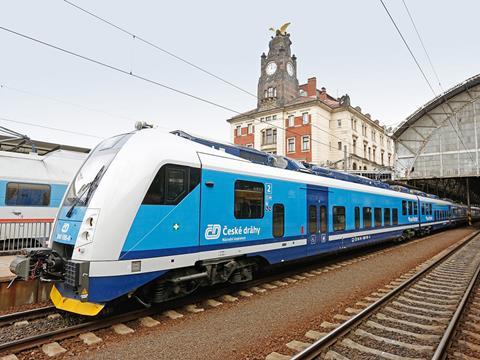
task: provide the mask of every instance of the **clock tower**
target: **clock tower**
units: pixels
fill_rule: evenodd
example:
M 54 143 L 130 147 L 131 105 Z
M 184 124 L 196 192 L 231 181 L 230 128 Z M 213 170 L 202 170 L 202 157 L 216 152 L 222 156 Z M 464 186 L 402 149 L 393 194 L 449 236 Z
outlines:
M 297 65 L 295 55 L 291 56 L 291 46 L 290 35 L 284 30 L 276 30 L 276 34 L 269 43 L 269 48 L 268 55 L 262 54 L 261 59 L 261 74 L 258 83 L 258 103 L 257 105 L 258 109 L 266 109 L 270 108 L 281 107 L 298 96 L 299 90 L 299 85 L 297 77 Z

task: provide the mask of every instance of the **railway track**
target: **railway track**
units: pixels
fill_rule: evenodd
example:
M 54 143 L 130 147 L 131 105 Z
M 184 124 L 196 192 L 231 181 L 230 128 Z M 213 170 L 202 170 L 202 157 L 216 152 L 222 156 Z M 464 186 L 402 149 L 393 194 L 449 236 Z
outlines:
M 160 314 L 173 309 L 183 309 L 192 304 L 204 303 L 208 299 L 217 299 L 226 295 L 231 294 L 263 292 L 299 281 L 361 261 L 377 256 L 394 249 L 396 245 L 383 245 L 373 248 L 366 249 L 351 253 L 347 253 L 334 260 L 328 259 L 319 263 L 319 261 L 296 265 L 290 268 L 286 267 L 280 272 L 268 273 L 260 278 L 244 284 L 217 288 L 210 288 L 194 295 L 147 309 L 135 309 L 122 313 L 98 319 L 83 318 L 68 325 L 62 325 L 49 331 L 31 332 L 28 328 L 20 329 L 28 335 L 2 342 L 0 336 L 0 354 L 16 354 L 49 343 L 75 337 L 80 334 L 108 328 L 117 324 L 130 322 L 142 318 Z M 21 320 L 33 320 L 32 322 L 55 312 L 52 306 L 5 315 L 0 318 L 0 325 L 7 326 Z M 403 245 L 429 239 L 427 238 L 417 239 Z
M 12 313 L 3 315 L 0 315 L 0 327 L 12 324 L 19 321 L 27 321 L 32 320 L 46 316 L 55 312 L 56 308 L 53 306 L 44 306 L 46 307 L 41 307 Z
M 318 340 L 309 345 L 304 343 L 303 350 L 292 357 L 274 353 L 270 354 L 266 359 L 285 359 L 290 358 L 294 360 L 319 359 L 345 360 L 350 359 L 388 359 L 392 360 L 435 359 L 444 359 L 449 353 L 448 358 L 457 358 L 467 360 L 479 358 L 480 350 L 480 325 L 480 301 L 474 299 L 474 294 L 480 294 L 477 284 L 480 271 L 480 236 L 478 232 L 465 241 L 386 293 L 376 301 L 372 303 L 329 332 L 324 334 L 319 332 Z
M 83 333 L 107 328 L 120 323 L 124 323 L 163 313 L 170 310 L 183 308 L 194 303 L 202 303 L 207 299 L 219 298 L 229 294 L 237 294 L 243 291 L 262 292 L 302 280 L 306 278 L 347 266 L 354 263 L 368 259 L 394 249 L 397 245 L 392 244 L 381 244 L 375 247 L 362 249 L 355 252 L 345 253 L 334 259 L 317 260 L 285 267 L 281 271 L 276 270 L 267 272 L 260 277 L 245 284 L 231 285 L 227 287 L 207 288 L 186 298 L 179 299 L 146 309 L 135 308 L 130 311 L 97 319 L 82 317 L 71 317 L 73 324 L 64 323 L 60 321 L 62 316 L 51 306 L 8 314 L 0 316 L 0 332 L 2 328 L 9 333 L 23 333 L 30 336 L 20 336 L 7 341 L 3 341 L 0 333 L 0 354 L 15 354 L 52 342 L 71 338 Z M 47 317 L 52 314 L 59 314 L 54 316 L 57 321 L 56 329 L 48 330 L 43 330 L 43 325 L 35 326 L 35 321 L 48 321 Z M 24 322 L 30 320 L 33 329 L 26 326 L 17 328 L 14 323 Z M 425 240 L 426 239 L 415 239 L 409 243 Z

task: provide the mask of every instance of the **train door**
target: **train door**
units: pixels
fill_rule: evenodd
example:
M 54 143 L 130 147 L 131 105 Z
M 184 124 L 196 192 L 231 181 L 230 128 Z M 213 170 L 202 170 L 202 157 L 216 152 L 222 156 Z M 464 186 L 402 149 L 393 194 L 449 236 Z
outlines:
M 327 209 L 328 201 L 328 192 L 326 188 L 318 186 L 308 186 L 307 191 L 307 219 L 308 255 L 314 255 L 319 253 L 324 249 L 328 239 L 328 213 Z

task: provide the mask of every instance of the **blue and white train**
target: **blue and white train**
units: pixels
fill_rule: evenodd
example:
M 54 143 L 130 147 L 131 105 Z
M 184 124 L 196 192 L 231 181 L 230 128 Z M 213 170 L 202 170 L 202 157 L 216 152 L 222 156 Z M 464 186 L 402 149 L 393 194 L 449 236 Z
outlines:
M 395 238 L 405 238 L 443 228 L 466 219 L 463 206 L 439 199 L 391 190 L 388 186 L 380 187 L 318 175 L 318 169 L 309 169 L 291 160 L 233 146 L 217 146 L 210 142 L 162 132 L 151 128 L 113 137 L 100 143 L 90 154 L 71 184 L 56 221 L 49 248 L 30 250 L 11 264 L 12 271 L 24 278 L 35 275 L 56 280 L 50 296 L 56 308 L 84 315 L 97 315 L 107 303 L 132 296 L 144 303 L 161 302 L 190 293 L 199 287 L 225 282 L 234 283 L 251 280 L 257 268 L 308 257 L 335 253 L 340 250 L 363 246 Z
M 21 246 L 26 244 L 25 239 L 33 240 L 28 242 L 28 246 L 34 246 L 34 240 L 48 238 L 51 227 L 69 184 L 88 155 L 84 153 L 65 150 L 56 150 L 43 155 L 35 153 L 19 153 L 0 150 L 0 251 L 14 250 Z

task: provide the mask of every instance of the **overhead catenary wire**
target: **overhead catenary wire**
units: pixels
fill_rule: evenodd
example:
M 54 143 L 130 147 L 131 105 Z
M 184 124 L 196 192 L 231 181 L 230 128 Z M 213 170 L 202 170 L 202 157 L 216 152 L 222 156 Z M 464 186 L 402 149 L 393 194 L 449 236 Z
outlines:
M 67 4 L 110 26 L 127 35 L 131 37 L 135 40 L 138 40 L 160 51 L 205 73 L 253 97 L 257 99 L 257 95 L 256 95 L 225 79 L 184 58 L 183 58 L 164 48 L 132 32 L 117 24 L 98 15 L 92 11 L 84 8 L 68 0 L 62 0 Z M 313 124 L 310 124 L 321 131 L 325 132 L 334 137 L 345 142 L 345 139 L 339 137 L 332 133 Z M 346 141 L 351 145 L 353 144 Z M 132 66 L 129 67 L 132 69 Z
M 438 82 L 438 85 L 442 93 L 446 93 L 445 92 L 444 88 L 437 71 L 432 61 L 428 51 L 417 27 L 414 19 L 407 5 L 405 0 L 402 0 L 404 6 L 410 20 L 421 45 L 431 68 L 435 77 Z M 456 129 L 446 111 L 445 112 L 444 104 L 442 104 L 442 109 L 447 117 L 449 122 L 456 134 L 462 145 L 467 152 L 469 151 L 463 141 L 463 134 L 459 134 L 458 131 L 462 132 L 461 129 Z M 476 162 L 469 153 L 469 156 L 475 164 Z
M 31 126 L 60 132 L 67 133 L 74 135 L 79 135 L 94 138 L 100 139 L 104 139 L 105 138 L 96 135 L 80 132 L 62 129 L 60 128 L 53 127 L 41 125 L 29 122 L 21 121 L 1 116 L 0 115 L 0 120 L 3 121 L 19 124 Z
M 253 97 L 257 98 L 257 96 L 249 91 L 244 89 L 243 88 L 208 70 L 170 51 L 148 40 L 143 37 L 128 30 L 121 26 L 116 24 L 111 21 L 104 18 L 72 2 L 67 0 L 62 0 L 67 4 L 89 15 L 106 24 L 132 37 L 132 38 L 144 43 L 174 58 L 214 78 L 239 90 Z
M 175 88 L 146 77 L 132 73 L 131 72 L 113 65 L 92 58 L 49 43 L 44 41 L 8 28 L 0 26 L 0 29 L 14 35 L 31 41 L 56 50 L 83 60 L 100 66 L 123 74 L 166 89 L 171 91 L 194 99 L 211 105 L 216 107 L 239 115 L 243 115 L 243 113 L 231 108 L 193 94 Z M 311 141 L 321 144 L 330 148 L 331 150 L 332 146 L 312 138 Z M 284 127 L 269 123 L 271 126 L 282 130 L 287 131 Z M 289 129 L 288 132 L 301 136 L 304 135 Z M 257 119 L 251 119 L 255 122 L 264 123 Z M 334 148 L 332 148 L 343 153 L 345 151 Z
M 44 95 L 34 92 L 29 91 L 24 89 L 20 89 L 15 87 L 12 87 L 4 83 L 0 83 L 0 89 L 3 89 L 27 95 L 46 99 L 51 101 L 56 102 L 86 110 L 88 111 L 100 113 L 109 116 L 113 118 L 120 118 L 131 121 L 139 121 L 135 119 L 128 116 L 117 114 L 109 113 L 109 112 L 94 108 L 84 105 L 67 101 L 57 98 L 46 95 Z
M 393 18 L 393 17 L 385 4 L 383 0 L 380 0 L 381 3 L 389 18 L 397 31 L 403 42 L 409 52 L 427 84 L 434 96 L 434 97 L 438 97 L 437 93 L 430 82 L 423 69 L 418 61 L 401 31 Z M 471 158 L 472 162 L 476 164 L 476 160 L 472 156 L 469 149 L 466 146 L 462 138 L 453 124 L 448 113 L 444 109 L 442 103 L 442 109 L 448 121 L 452 127 L 462 145 L 466 151 L 467 155 Z M 411 17 L 412 22 L 414 17 Z M 418 36 L 420 34 L 417 32 Z

